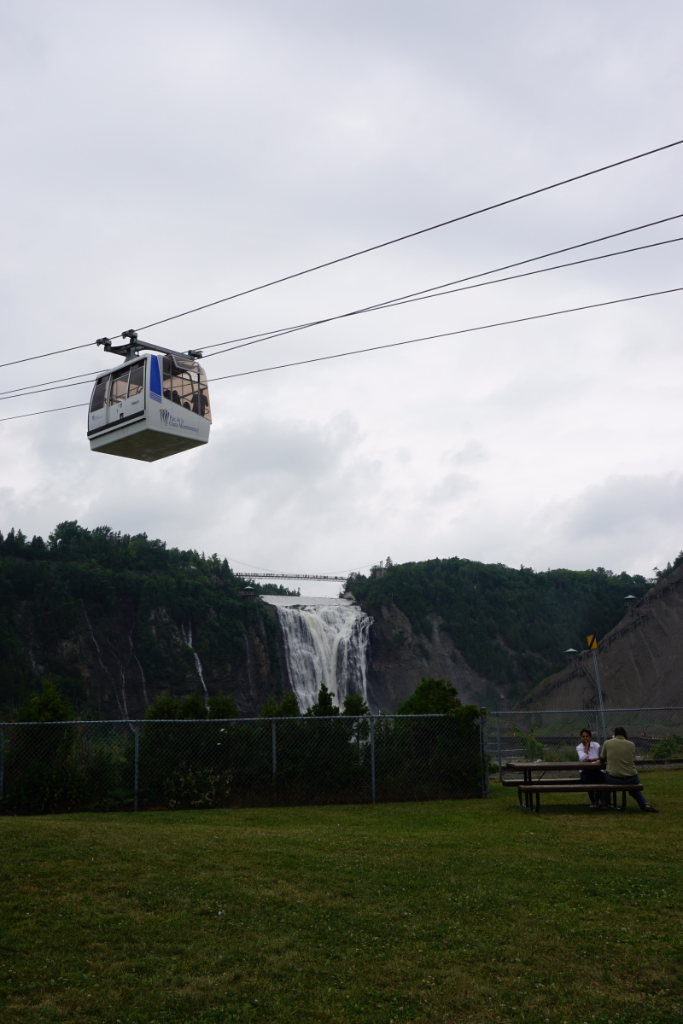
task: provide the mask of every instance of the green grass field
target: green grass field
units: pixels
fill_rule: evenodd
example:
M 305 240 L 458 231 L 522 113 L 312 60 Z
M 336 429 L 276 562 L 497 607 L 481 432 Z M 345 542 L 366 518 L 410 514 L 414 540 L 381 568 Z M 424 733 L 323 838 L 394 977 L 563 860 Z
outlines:
M 592 813 L 583 797 L 548 796 L 540 818 L 518 809 L 515 791 L 492 784 L 491 800 L 386 805 L 0 818 L 2 901 L 0 921 L 0 1016 L 3 1022 L 207 1022 L 489 1022 L 667 1024 L 683 1017 L 682 904 L 683 773 L 646 775 L 646 794 L 663 813 L 643 815 L 632 800 L 627 812 Z

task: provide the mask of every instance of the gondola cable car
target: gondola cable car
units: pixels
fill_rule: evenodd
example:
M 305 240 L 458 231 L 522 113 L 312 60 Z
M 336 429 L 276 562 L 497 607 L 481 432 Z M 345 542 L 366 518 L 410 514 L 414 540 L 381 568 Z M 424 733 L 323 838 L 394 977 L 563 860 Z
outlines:
M 193 350 L 183 353 L 141 341 L 134 330 L 122 332 L 122 338 L 128 338 L 128 344 L 115 345 L 106 337 L 96 341 L 104 350 L 124 357 L 124 364 L 96 378 L 89 406 L 88 434 L 91 450 L 141 461 L 152 462 L 208 443 L 211 423 L 211 409 L 206 375 L 199 363 L 203 353 Z

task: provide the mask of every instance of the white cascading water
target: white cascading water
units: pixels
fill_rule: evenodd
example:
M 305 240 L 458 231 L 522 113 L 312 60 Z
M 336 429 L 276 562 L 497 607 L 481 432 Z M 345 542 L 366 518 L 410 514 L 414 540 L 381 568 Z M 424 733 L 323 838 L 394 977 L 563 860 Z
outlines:
M 203 699 L 206 707 L 208 701 L 208 693 L 203 674 L 203 669 L 198 655 L 193 647 L 192 624 L 189 620 L 187 630 L 181 624 L 181 631 L 185 643 L 192 651 L 196 668 L 204 693 Z
M 302 711 L 308 710 L 316 701 L 322 682 L 330 690 L 336 703 L 341 707 L 347 694 L 359 694 L 367 701 L 367 662 L 370 626 L 373 620 L 354 602 L 346 599 L 285 598 L 264 596 L 263 600 L 275 605 L 282 629 L 290 683 Z

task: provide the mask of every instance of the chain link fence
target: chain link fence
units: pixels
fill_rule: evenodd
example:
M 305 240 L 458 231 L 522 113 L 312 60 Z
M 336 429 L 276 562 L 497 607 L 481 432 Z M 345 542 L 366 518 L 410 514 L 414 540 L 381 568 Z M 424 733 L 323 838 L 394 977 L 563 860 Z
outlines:
M 88 721 L 49 723 L 0 723 L 0 813 L 28 814 L 65 812 L 351 803 L 481 797 L 488 795 L 488 762 L 484 718 L 465 726 L 450 715 L 406 716 L 146 721 Z
M 634 742 L 639 773 L 655 768 L 683 766 L 683 708 L 638 708 L 622 709 L 522 712 L 491 712 L 485 720 L 489 753 L 501 779 L 505 776 L 504 765 L 510 761 L 560 761 L 579 760 L 576 750 L 582 729 L 588 728 L 599 743 L 612 736 L 615 726 L 625 726 L 629 739 Z

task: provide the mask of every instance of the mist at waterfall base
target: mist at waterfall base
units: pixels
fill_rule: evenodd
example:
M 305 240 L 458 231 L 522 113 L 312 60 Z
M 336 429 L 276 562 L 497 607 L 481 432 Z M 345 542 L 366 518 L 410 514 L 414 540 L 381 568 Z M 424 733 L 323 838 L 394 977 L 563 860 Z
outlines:
M 282 631 L 289 681 L 301 711 L 306 711 L 316 702 L 322 683 L 330 690 L 336 703 L 341 707 L 347 694 L 360 695 L 367 701 L 367 675 L 369 631 L 373 620 L 354 602 L 346 599 L 318 597 L 285 597 L 264 595 L 263 600 L 275 606 Z

